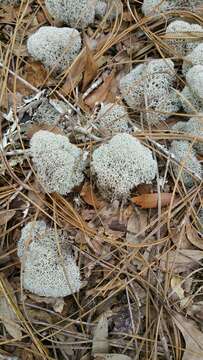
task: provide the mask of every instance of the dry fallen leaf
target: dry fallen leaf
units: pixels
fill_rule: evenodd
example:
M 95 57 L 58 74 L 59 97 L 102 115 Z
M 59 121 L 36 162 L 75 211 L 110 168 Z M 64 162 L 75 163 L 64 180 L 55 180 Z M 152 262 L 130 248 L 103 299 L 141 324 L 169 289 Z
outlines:
M 182 249 L 184 250 L 176 251 L 171 251 L 168 253 L 163 255 L 160 260 L 160 269 L 163 271 L 171 271 L 171 269 L 173 273 L 179 273 L 193 269 L 199 265 L 199 261 L 203 258 L 203 251 L 198 250 L 194 250 L 188 249 L 190 250 Z
M 61 89 L 66 95 L 68 95 L 80 81 L 82 78 L 82 74 L 84 70 L 87 60 L 86 50 L 84 47 L 76 60 L 71 66 L 71 68 Z M 96 45 L 94 39 L 92 44 L 88 38 L 88 45 L 91 52 L 94 46 L 95 50 L 95 53 L 101 49 L 102 47 L 107 41 L 110 35 L 110 34 L 107 36 L 103 35 L 98 39 L 96 41 Z M 98 64 L 99 60 L 99 58 L 97 62 Z
M 83 91 L 89 83 L 93 80 L 97 73 L 97 69 L 98 70 L 96 62 L 94 58 L 94 52 L 92 48 L 90 43 L 90 39 L 86 36 L 84 37 L 84 41 L 86 49 L 85 69 L 84 74 L 83 80 L 82 91 Z
M 198 233 L 195 228 L 194 229 L 190 223 L 189 223 L 187 224 L 186 225 L 186 232 L 187 238 L 191 244 L 203 250 L 203 238 L 201 238 L 198 234 Z
M 188 314 L 194 318 L 198 318 L 196 319 L 203 321 L 203 301 L 200 301 L 194 304 L 188 309 L 187 314 Z
M 22 336 L 22 331 L 20 326 L 18 323 L 18 319 L 12 307 L 4 295 L 3 292 L 0 292 L 0 318 L 5 327 L 7 331 L 12 337 L 16 339 L 20 339 Z M 12 302 L 17 305 L 17 303 L 15 295 L 13 290 L 10 284 L 6 278 L 4 278 L 4 283 L 11 298 L 12 298 Z
M 71 67 L 71 68 L 61 89 L 65 94 L 66 95 L 68 95 L 80 81 L 82 78 L 82 73 L 84 69 L 84 68 L 86 53 L 85 51 L 82 51 L 79 56 L 76 60 Z
M 92 349 L 92 353 L 97 354 L 104 354 L 108 353 L 109 349 L 108 336 L 108 323 L 107 319 L 106 314 L 102 314 L 102 315 L 94 331 L 93 342 Z
M 38 88 L 43 85 L 44 85 L 44 82 L 47 77 L 48 74 L 45 68 L 40 62 L 34 61 L 33 62 L 27 63 L 24 68 L 23 70 L 25 75 L 24 74 L 24 79 L 37 88 Z
M 63 298 L 57 298 L 55 304 L 53 306 L 54 311 L 61 314 L 63 311 L 65 303 Z
M 171 280 L 171 284 L 172 294 L 177 296 L 175 297 L 178 298 L 180 301 L 181 308 L 184 304 L 185 306 L 185 292 L 182 286 L 183 286 L 183 279 L 179 276 L 173 276 Z
M 5 211 L 0 211 L 0 225 L 4 225 L 5 224 L 10 220 L 11 220 L 14 215 L 15 215 L 16 211 L 14 210 L 3 210 Z
M 80 194 L 83 199 L 87 204 L 99 209 L 100 208 L 104 205 L 104 201 L 97 196 L 94 192 L 92 187 L 91 184 L 90 184 L 86 182 L 83 186 L 81 191 Z
M 144 229 L 147 227 L 148 223 L 148 215 L 146 211 L 144 210 L 139 210 L 139 212 L 137 214 L 133 213 L 128 220 L 126 237 L 126 241 L 132 243 L 140 243 L 145 237 L 145 233 Z M 139 235 L 139 237 L 136 237 L 137 234 L 141 232 L 142 230 L 142 234 Z M 140 248 L 136 249 L 139 250 L 139 249 Z
M 203 332 L 200 331 L 196 326 L 195 322 L 185 318 L 179 314 L 176 314 L 173 318 L 175 322 L 176 325 L 181 332 L 184 338 L 185 342 L 185 350 L 183 355 L 182 360 L 202 360 L 203 358 Z
M 28 127 L 26 133 L 26 137 L 27 135 L 28 139 L 31 139 L 33 135 L 37 132 L 41 130 L 44 130 L 52 132 L 55 134 L 59 134 L 63 135 L 63 133 L 61 129 L 59 127 L 46 124 L 33 124 L 29 126 Z
M 180 229 L 175 228 L 171 229 L 171 239 L 176 246 L 179 250 L 184 249 L 190 249 L 192 246 L 190 242 L 188 241 L 185 228 L 185 223 L 184 225 L 184 229 L 178 230 Z
M 105 78 L 101 86 L 100 86 L 94 91 L 84 100 L 85 104 L 89 106 L 91 108 L 93 108 L 97 102 L 101 102 L 105 101 L 107 97 L 111 90 L 111 84 L 114 78 L 114 72 L 113 72 Z
M 143 194 L 139 196 L 134 197 L 131 199 L 133 203 L 134 203 L 144 209 L 156 208 L 158 207 L 159 195 L 160 194 L 155 193 L 153 194 Z M 171 193 L 161 193 L 161 200 L 160 202 L 162 207 L 169 205 L 171 201 L 173 194 Z

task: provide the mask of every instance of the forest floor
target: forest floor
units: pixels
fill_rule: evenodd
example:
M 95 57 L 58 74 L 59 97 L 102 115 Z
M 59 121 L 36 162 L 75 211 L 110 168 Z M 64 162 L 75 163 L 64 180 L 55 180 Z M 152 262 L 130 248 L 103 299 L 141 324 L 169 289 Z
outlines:
M 30 122 L 33 103 L 43 98 L 59 99 L 72 106 L 77 117 L 77 124 L 73 124 L 68 134 L 72 142 L 90 152 L 108 138 L 105 133 L 98 137 L 85 132 L 85 118 L 96 115 L 99 104 L 103 102 L 118 103 L 122 100 L 118 85 L 120 78 L 134 66 L 152 58 L 169 57 L 163 41 L 166 27 L 171 18 L 170 12 L 163 16 L 145 17 L 141 11 L 141 1 L 123 1 L 123 12 L 112 21 L 98 20 L 82 32 L 83 40 L 82 50 L 70 68 L 56 77 L 27 53 L 26 39 L 42 25 L 57 25 L 47 12 L 43 0 L 30 0 L 21 3 L 20 7 L 6 6 L 0 9 L 0 107 L 1 155 L 0 172 L 0 359 L 7 359 L 14 356 L 23 360 L 55 359 L 86 360 L 90 359 L 135 360 L 192 360 L 203 359 L 203 269 L 202 265 L 203 253 L 201 226 L 198 215 L 202 202 L 202 181 L 194 175 L 194 185 L 188 189 L 173 171 L 172 162 L 168 149 L 173 140 L 188 139 L 187 135 L 180 134 L 172 130 L 170 126 L 189 116 L 182 111 L 171 115 L 168 120 L 149 127 L 142 119 L 139 111 L 128 110 L 133 123 L 141 129 L 135 136 L 152 151 L 158 162 L 159 172 L 158 181 L 135 188 L 127 202 L 108 201 L 103 198 L 97 188 L 94 177 L 88 168 L 83 184 L 71 194 L 64 196 L 57 193 L 43 193 L 26 150 L 33 134 L 42 129 L 57 133 L 63 133 L 60 127 Z M 75 259 L 80 268 L 82 284 L 81 290 L 73 296 L 58 298 L 41 297 L 24 290 L 21 281 L 21 264 L 16 252 L 22 226 L 37 218 L 71 233 Z M 177 11 L 174 16 L 203 25 L 203 12 Z M 185 80 L 179 71 L 181 60 L 174 55 L 173 59 L 177 70 L 177 83 L 181 91 Z

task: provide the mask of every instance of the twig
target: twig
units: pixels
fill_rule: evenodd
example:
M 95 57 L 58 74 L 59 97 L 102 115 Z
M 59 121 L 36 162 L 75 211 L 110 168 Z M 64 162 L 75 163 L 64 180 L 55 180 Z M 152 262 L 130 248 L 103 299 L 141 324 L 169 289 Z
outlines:
M 0 62 L 0 68 L 2 68 L 8 70 L 9 73 L 15 77 L 25 85 L 35 92 L 38 92 L 39 90 L 28 82 L 22 78 L 18 75 L 16 74 L 6 66 Z
M 26 155 L 28 156 L 30 152 L 30 150 L 28 149 L 16 149 L 18 150 L 14 150 L 9 152 L 5 152 L 4 155 L 7 156 L 12 156 L 19 155 L 17 156 L 22 155 Z

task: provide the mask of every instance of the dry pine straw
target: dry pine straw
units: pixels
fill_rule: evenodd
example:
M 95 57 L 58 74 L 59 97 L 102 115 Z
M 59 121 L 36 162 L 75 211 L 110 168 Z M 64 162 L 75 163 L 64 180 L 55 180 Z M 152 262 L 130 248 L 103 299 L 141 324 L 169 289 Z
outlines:
M 115 353 L 116 359 L 193 359 L 203 358 L 203 335 L 200 322 L 203 316 L 202 293 L 202 268 L 203 248 L 198 230 L 197 213 L 201 203 L 201 182 L 197 178 L 195 186 L 188 191 L 172 173 L 170 155 L 159 146 L 167 144 L 174 139 L 180 139 L 180 135 L 173 133 L 164 124 L 151 129 L 144 126 L 138 137 L 144 143 L 152 149 L 159 162 L 159 176 L 165 179 L 163 188 L 157 185 L 139 186 L 128 204 L 108 204 L 99 195 L 92 177 L 88 176 L 82 189 L 67 198 L 56 194 L 43 194 L 37 184 L 31 162 L 25 151 L 31 134 L 39 129 L 35 128 L 25 131 L 20 120 L 27 109 L 23 104 L 23 97 L 38 94 L 45 88 L 50 95 L 65 100 L 82 113 L 96 112 L 96 103 L 103 101 L 120 101 L 116 80 L 131 65 L 145 61 L 149 57 L 166 57 L 167 47 L 163 40 L 164 31 L 171 14 L 161 17 L 144 18 L 140 11 L 140 1 L 123 1 L 124 12 L 112 23 L 95 21 L 95 26 L 86 28 L 86 45 L 70 68 L 56 79 L 39 64 L 29 57 L 26 51 L 25 39 L 41 25 L 53 24 L 44 6 L 44 1 L 26 1 L 17 8 L 10 6 L 0 9 L 1 43 L 1 92 L 0 96 L 1 110 L 1 139 L 3 145 L 8 144 L 2 151 L 2 161 L 0 165 L 0 219 L 1 239 L 0 262 L 1 267 L 0 280 L 0 318 L 0 355 L 17 356 L 21 359 L 106 359 L 106 354 Z M 80 268 L 84 285 L 79 294 L 63 299 L 43 299 L 23 291 L 20 279 L 20 265 L 16 253 L 16 247 L 22 225 L 40 218 L 53 225 L 70 231 L 73 249 Z M 84 144 L 81 140 L 81 127 L 72 130 L 71 137 L 79 145 L 91 151 L 103 140 L 90 136 Z M 181 12 L 175 14 L 193 22 L 202 23 L 201 13 Z M 14 123 L 8 123 L 4 116 L 12 106 Z M 175 123 L 186 114 L 172 114 L 170 122 Z M 91 51 L 91 39 L 97 39 L 96 51 Z M 129 111 L 139 125 L 143 120 Z M 161 192 L 169 193 L 163 203 Z M 184 79 L 178 76 L 178 81 L 183 88 Z M 176 59 L 177 67 L 181 63 Z M 97 351 L 106 353 L 97 355 Z

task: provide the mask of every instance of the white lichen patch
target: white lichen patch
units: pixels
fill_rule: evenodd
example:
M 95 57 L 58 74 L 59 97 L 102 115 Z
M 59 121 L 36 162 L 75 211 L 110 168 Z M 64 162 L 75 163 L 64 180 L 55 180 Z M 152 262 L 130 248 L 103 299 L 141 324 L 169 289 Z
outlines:
M 74 187 L 80 185 L 84 177 L 83 172 L 85 165 L 82 151 L 76 146 L 70 143 L 67 137 L 61 135 L 57 135 L 50 132 L 41 130 L 34 134 L 30 142 L 30 151 L 35 169 L 43 189 L 49 193 L 53 192 L 57 192 L 61 194 L 66 194 L 72 191 Z
M 172 127 L 173 131 L 183 132 L 188 134 L 194 137 L 200 138 L 200 141 L 198 140 L 195 141 L 193 145 L 193 146 L 198 153 L 202 155 L 203 155 L 203 117 L 192 117 L 189 121 L 185 122 L 179 122 Z
M 144 15 L 148 16 L 149 15 L 158 15 L 165 12 L 165 11 L 176 10 L 195 10 L 195 8 L 202 4 L 201 0 L 151 0 L 144 0 L 142 7 L 142 12 L 143 10 Z
M 45 0 L 45 4 L 49 13 L 54 19 L 59 20 L 74 28 L 84 28 L 89 25 L 93 24 L 96 16 L 101 18 L 105 15 L 109 8 L 108 4 L 108 0 L 104 0 L 100 1 L 96 0 Z M 119 11 L 120 11 L 119 0 L 113 2 L 113 6 L 111 7 L 111 14 L 110 18 L 114 18 Z
M 195 174 L 199 177 L 203 176 L 202 175 L 202 169 L 201 164 L 198 160 L 195 152 L 191 147 L 190 143 L 187 141 L 176 141 L 176 140 L 172 142 L 170 150 L 172 154 L 174 154 L 175 158 L 189 170 L 189 171 L 182 169 L 182 171 L 181 172 L 181 167 L 176 164 L 173 164 L 173 169 L 176 176 L 176 177 L 180 176 L 178 177 L 182 180 L 186 187 L 190 187 L 194 185 L 194 181 L 192 175 L 188 172 L 190 171 L 194 174 Z
M 66 118 L 64 117 L 65 113 L 67 115 L 72 114 L 72 109 L 66 104 L 62 101 L 56 100 L 51 100 L 51 104 L 50 101 L 46 98 L 45 98 L 34 112 L 34 113 L 32 117 L 32 121 L 35 123 L 42 124 L 46 124 L 50 126 L 56 126 L 64 130 L 66 129 L 67 122 L 68 122 Z M 60 112 L 57 110 L 60 109 Z
M 35 58 L 35 60 L 41 61 L 48 70 L 52 69 L 56 72 L 60 72 L 70 65 L 80 52 L 81 46 L 81 38 L 79 33 L 76 29 L 66 28 L 58 28 L 51 26 L 43 26 L 29 37 L 27 42 L 27 46 L 29 54 Z
M 126 133 L 130 131 L 130 119 L 128 115 L 128 113 L 125 107 L 125 106 L 117 104 L 110 103 L 108 104 L 103 104 L 100 109 L 94 122 L 93 121 L 93 126 L 97 129 L 98 133 L 103 134 L 110 134 L 126 132 Z
M 189 87 L 196 96 L 202 101 L 203 101 L 203 65 L 195 65 L 187 72 L 186 76 L 186 80 Z
M 71 254 L 67 244 L 68 238 L 68 234 L 62 231 L 49 228 L 44 221 L 29 222 L 22 230 L 20 239 L 18 243 L 18 255 L 22 264 L 22 281 L 24 289 L 40 296 L 53 297 L 55 298 L 69 295 L 79 291 L 81 285 L 79 268 L 77 266 L 74 259 Z
M 195 65 L 203 65 L 203 43 L 201 43 L 195 47 L 191 53 L 186 56 L 183 62 L 183 66 L 182 71 L 185 76 L 189 70 Z
M 136 67 L 129 73 L 120 80 L 120 90 L 122 95 L 129 107 L 136 111 L 141 111 L 144 117 L 149 123 L 154 124 L 162 120 L 166 120 L 170 115 L 171 111 L 175 113 L 180 109 L 180 101 L 176 94 L 173 84 L 175 79 L 174 63 L 169 59 L 158 59 L 154 60 L 150 60 L 148 64 L 141 64 Z
M 167 43 L 170 47 L 173 54 L 175 50 L 176 55 L 185 56 L 191 52 L 200 42 L 198 38 L 198 33 L 203 33 L 203 29 L 200 25 L 196 24 L 191 24 L 185 21 L 181 20 L 175 20 L 169 24 L 166 30 L 166 34 L 171 39 L 167 39 Z
M 186 113 L 192 113 L 190 114 L 197 113 L 203 113 L 203 102 L 190 88 L 186 85 L 182 91 L 180 95 L 181 95 L 180 98 L 183 108 Z
M 96 176 L 97 185 L 103 197 L 110 199 L 125 199 L 130 195 L 130 191 L 136 186 L 142 183 L 150 183 L 156 177 L 157 169 L 157 164 L 152 155 L 152 152 L 131 135 L 127 134 L 117 134 L 106 144 L 102 145 L 93 152 L 92 167 L 93 172 Z

